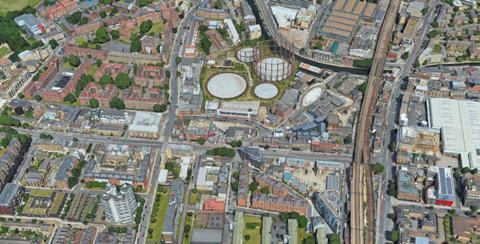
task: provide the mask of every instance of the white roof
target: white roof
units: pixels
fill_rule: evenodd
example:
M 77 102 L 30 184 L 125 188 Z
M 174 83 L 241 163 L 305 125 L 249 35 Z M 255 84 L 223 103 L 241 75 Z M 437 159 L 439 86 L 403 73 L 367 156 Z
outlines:
M 298 10 L 285 7 L 281 6 L 272 6 L 271 9 L 274 16 L 280 28 L 281 27 L 286 28 L 290 27 L 290 22 L 294 20 L 295 20 L 296 17 L 298 13 Z
M 250 25 L 249 28 L 250 32 L 261 31 L 261 29 L 260 25 L 256 24 L 258 25 Z
M 239 35 L 234 24 L 233 23 L 231 19 L 224 19 L 224 23 L 226 24 L 231 37 L 234 44 L 237 44 L 240 40 Z
M 428 116 L 429 126 L 432 128 L 436 128 L 441 129 L 441 134 L 443 146 L 443 150 L 445 153 L 456 154 L 468 153 L 468 162 L 462 162 L 462 167 L 480 168 L 480 155 L 476 152 L 480 153 L 480 103 L 471 101 L 440 98 L 430 98 L 427 104 L 429 112 Z
M 129 127 L 129 130 L 132 131 L 142 132 L 157 133 L 159 130 L 162 115 L 158 113 L 148 112 L 136 112 L 134 119 L 132 123 Z
M 196 185 L 199 186 L 204 186 L 206 182 L 207 172 L 208 174 L 208 169 L 205 167 L 200 167 L 198 171 L 198 173 Z
M 164 169 L 161 169 L 159 173 L 158 179 L 158 183 L 161 184 L 165 184 L 167 181 L 168 174 L 168 170 Z

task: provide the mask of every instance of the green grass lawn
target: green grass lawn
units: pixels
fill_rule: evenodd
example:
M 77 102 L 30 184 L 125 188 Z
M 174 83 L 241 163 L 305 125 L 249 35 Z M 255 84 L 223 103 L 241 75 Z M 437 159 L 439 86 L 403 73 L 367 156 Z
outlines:
M 313 233 L 305 232 L 307 231 L 303 228 L 299 228 L 297 229 L 298 231 L 297 233 L 298 239 L 297 243 L 304 243 L 304 239 L 306 239 L 312 237 L 313 237 Z
M 0 48 L 0 58 L 2 58 L 11 52 L 9 48 L 5 46 L 1 47 Z
M 149 228 L 153 228 L 153 233 L 151 238 L 148 238 L 148 241 L 152 241 L 156 242 L 161 240 L 161 235 L 163 228 L 164 220 L 167 208 L 168 208 L 168 204 L 170 192 L 170 188 L 167 188 L 167 191 L 164 193 L 156 193 L 161 195 L 160 200 L 158 204 L 158 208 L 154 208 L 157 212 L 155 217 L 156 221 L 154 223 L 150 223 Z
M 244 239 L 243 239 L 245 244 L 249 244 L 250 243 L 254 244 L 261 243 L 261 218 L 258 216 L 249 215 L 245 215 L 244 218 L 244 222 L 245 224 L 243 234 Z M 256 223 L 257 225 L 258 226 L 254 229 L 248 229 L 247 226 L 250 223 Z M 248 241 L 244 238 L 248 235 L 251 237 Z
M 154 33 L 158 35 L 159 34 L 164 31 L 164 26 L 163 22 L 159 21 L 161 22 L 157 22 L 153 23 L 153 25 L 150 31 L 148 32 L 150 33 Z
M 190 238 L 193 228 L 193 215 L 191 216 L 187 215 L 186 221 L 186 225 L 190 225 L 190 227 L 191 227 L 189 232 L 186 232 L 184 233 L 183 244 L 189 244 L 190 242 Z
M 194 193 L 192 192 L 191 191 L 189 202 L 190 205 L 194 205 L 200 201 L 200 194 L 198 191 Z
M 20 10 L 25 7 L 29 5 L 33 7 L 40 3 L 42 1 L 40 0 L 0 0 L 0 14 L 3 15 L 8 12 L 13 11 Z

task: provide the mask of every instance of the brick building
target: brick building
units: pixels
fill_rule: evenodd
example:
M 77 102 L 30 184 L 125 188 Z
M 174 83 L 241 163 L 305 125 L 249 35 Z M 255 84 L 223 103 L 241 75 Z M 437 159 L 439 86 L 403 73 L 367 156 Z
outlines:
M 303 199 L 297 199 L 281 197 L 269 196 L 261 194 L 263 195 L 254 195 L 252 198 L 252 203 L 251 207 L 269 211 L 278 212 L 295 212 L 305 216 L 308 216 L 309 205 L 307 201 Z
M 163 104 L 164 100 L 163 94 L 161 90 L 157 88 L 149 88 L 142 90 L 142 88 L 135 87 L 131 87 L 122 91 L 120 96 L 123 100 L 125 104 L 126 108 L 136 109 L 149 110 L 153 109 L 153 106 L 157 104 Z
M 254 176 L 255 180 L 259 183 L 260 187 L 268 187 L 271 194 L 284 197 L 288 196 L 288 187 L 282 183 L 271 178 L 266 174 L 262 173 L 259 173 Z
M 102 60 L 102 61 L 107 59 L 107 53 L 106 51 L 93 49 L 87 48 L 83 48 L 69 45 L 64 47 L 64 52 L 65 50 L 66 55 L 73 55 L 86 58 L 93 58 Z
M 151 86 L 158 86 L 162 85 L 165 81 L 165 70 L 162 68 L 157 66 L 139 65 L 138 69 L 134 78 L 135 85 L 142 87 L 147 85 L 149 88 L 151 83 Z
M 30 83 L 25 87 L 24 92 L 23 92 L 26 97 L 33 97 L 37 91 L 45 87 L 47 84 L 54 76 L 59 70 L 59 65 L 60 63 L 58 57 L 53 57 L 50 61 L 47 66 L 47 70 L 43 72 L 40 76 L 38 80 Z
M 111 77 L 113 79 L 115 79 L 119 73 L 128 73 L 129 69 L 127 65 L 119 63 L 115 63 L 103 62 L 96 72 L 94 78 L 98 81 L 103 75 L 107 75 Z
M 104 88 L 98 83 L 93 83 L 93 82 L 88 84 L 80 94 L 79 99 L 81 104 L 84 105 L 88 105 L 90 99 L 94 98 L 99 101 L 100 105 L 100 107 L 109 107 L 109 103 L 113 98 L 118 96 L 118 88 L 115 86 L 111 84 L 107 84 Z
M 70 93 L 74 93 L 78 82 L 83 75 L 86 74 L 93 64 L 91 61 L 88 60 L 83 62 L 73 76 L 68 82 L 63 89 L 59 90 L 54 90 L 52 89 L 44 91 L 42 95 L 43 98 L 48 101 L 59 102 L 63 101 L 63 98 L 67 96 Z
M 61 0 L 63 1 L 58 1 L 52 6 L 47 7 L 45 10 L 45 16 L 50 20 L 56 19 L 66 15 L 78 9 L 78 4 L 77 0 Z

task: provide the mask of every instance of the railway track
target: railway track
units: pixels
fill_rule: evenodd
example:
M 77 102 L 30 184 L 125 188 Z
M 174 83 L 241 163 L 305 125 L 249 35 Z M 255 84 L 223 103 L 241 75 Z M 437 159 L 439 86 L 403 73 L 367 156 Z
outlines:
M 374 227 L 374 204 L 370 160 L 371 153 L 369 143 L 371 127 L 372 127 L 373 113 L 378 96 L 382 83 L 381 79 L 388 49 L 388 44 L 391 38 L 395 21 L 400 3 L 400 0 L 391 0 L 388 7 L 384 21 L 379 34 L 375 53 L 368 79 L 368 86 L 363 98 L 361 111 L 357 127 L 357 131 L 355 141 L 355 148 L 351 186 L 351 191 L 350 242 L 353 244 L 374 243 L 374 236 L 375 232 Z

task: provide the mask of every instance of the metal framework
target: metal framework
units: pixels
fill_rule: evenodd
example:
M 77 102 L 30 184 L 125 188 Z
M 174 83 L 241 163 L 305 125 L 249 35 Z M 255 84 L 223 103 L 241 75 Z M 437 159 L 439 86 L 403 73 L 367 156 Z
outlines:
M 292 52 L 285 48 L 278 45 L 272 39 L 267 41 L 258 43 L 255 49 L 256 49 L 259 55 L 254 55 L 253 65 L 253 69 L 255 73 L 260 79 L 261 81 L 268 82 L 280 81 L 286 79 L 292 73 L 295 62 L 295 56 Z

